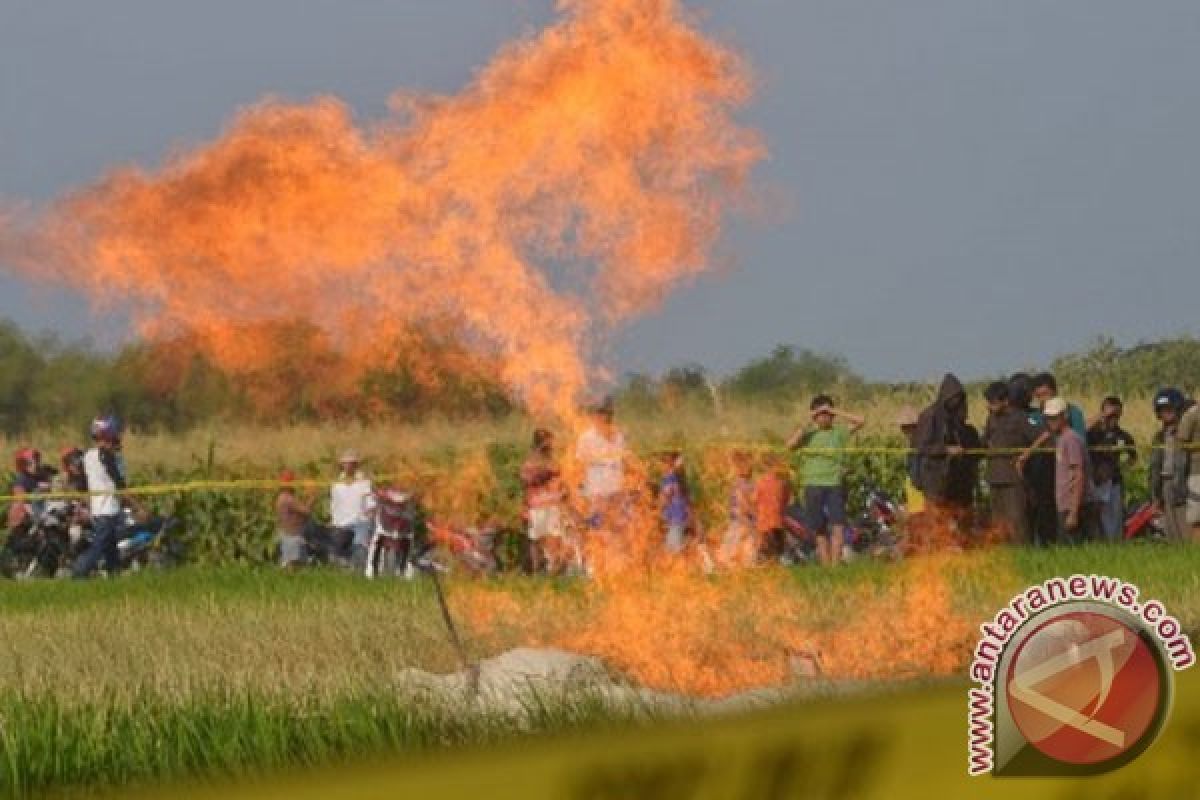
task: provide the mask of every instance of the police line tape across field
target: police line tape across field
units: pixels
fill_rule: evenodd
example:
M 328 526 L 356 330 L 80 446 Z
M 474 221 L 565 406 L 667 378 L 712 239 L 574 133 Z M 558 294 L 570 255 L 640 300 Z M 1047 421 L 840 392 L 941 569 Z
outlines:
M 1161 738 L 1139 759 L 1114 773 L 1089 779 L 1005 779 L 968 777 L 962 763 L 967 741 L 964 683 L 902 692 L 890 690 L 806 703 L 733 717 L 712 717 L 547 739 L 528 739 L 492 749 L 407 757 L 390 763 L 362 764 L 194 791 L 160 790 L 143 796 L 191 800 L 322 800 L 329 798 L 437 797 L 441 800 L 550 800 L 791 800 L 795 798 L 850 800 L 953 798 L 1045 798 L 1101 800 L 1197 797 L 1200 770 L 1200 673 L 1179 673 L 1175 706 Z
M 119 492 L 133 497 L 155 497 L 166 494 L 181 494 L 201 492 L 269 492 L 286 487 L 304 489 L 327 489 L 336 482 L 331 480 L 301 479 L 286 481 L 275 479 L 234 479 L 218 481 L 203 480 L 130 487 Z M 797 451 L 799 455 L 828 456 L 911 456 L 918 452 L 910 447 L 866 446 L 851 446 L 833 450 L 828 447 L 805 447 Z M 1026 452 L 1043 455 L 1052 455 L 1055 451 L 1051 446 L 1027 451 L 1014 447 L 991 449 L 977 447 L 963 450 L 955 455 L 980 457 L 1019 456 Z M 48 500 L 83 500 L 94 495 L 113 494 L 109 492 L 38 492 L 37 497 Z M 719 443 L 720 448 L 728 451 L 781 452 L 779 447 L 757 443 L 753 444 Z M 1163 449 L 1162 445 L 1149 445 L 1142 447 L 1088 447 L 1088 451 L 1123 453 L 1134 451 L 1144 453 Z M 0 503 L 28 499 L 28 495 L 0 494 Z M 1200 445 L 1182 445 L 1179 450 L 1190 452 L 1200 452 Z M 374 481 L 383 482 L 393 480 L 391 475 L 372 475 Z
M 186 493 L 232 491 L 272 491 L 286 487 L 302 489 L 326 489 L 335 484 L 334 480 L 298 478 L 294 480 L 263 479 L 194 480 L 174 483 L 144 485 L 128 488 L 118 493 L 130 496 L 157 496 Z M 868 455 L 909 456 L 919 452 L 912 448 L 893 446 L 850 446 L 843 448 L 803 448 L 795 452 L 801 455 Z M 1030 450 L 1018 448 L 970 448 L 959 451 L 956 455 L 977 457 L 1018 456 L 1027 452 L 1033 454 L 1054 454 L 1054 448 L 1038 448 Z M 79 492 L 75 491 L 53 491 L 37 493 L 39 499 L 75 499 L 82 500 L 94 495 L 107 495 L 113 493 L 106 491 Z M 729 451 L 780 452 L 780 447 L 760 443 L 744 444 L 721 442 L 718 446 Z M 1099 446 L 1087 448 L 1091 453 L 1108 452 L 1121 454 L 1133 451 L 1145 453 L 1163 449 L 1161 444 L 1136 448 Z M 11 494 L 0 494 L 0 504 L 29 499 L 27 495 Z M 1200 444 L 1194 445 L 1180 445 L 1182 451 L 1200 453 Z M 387 482 L 395 476 L 373 475 L 376 482 Z

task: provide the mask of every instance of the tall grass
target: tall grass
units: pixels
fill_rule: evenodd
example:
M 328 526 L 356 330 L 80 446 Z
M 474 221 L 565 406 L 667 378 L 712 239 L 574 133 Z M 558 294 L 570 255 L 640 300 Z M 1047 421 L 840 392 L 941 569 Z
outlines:
M 126 442 L 131 464 L 171 472 L 217 470 L 255 472 L 258 477 L 269 476 L 282 466 L 328 470 L 341 450 L 352 446 L 364 453 L 377 471 L 385 470 L 412 456 L 444 452 L 481 450 L 494 445 L 524 449 L 535 426 L 547 422 L 516 414 L 502 419 L 450 420 L 433 417 L 418 424 L 383 423 L 367 426 L 352 423 L 302 424 L 277 427 L 223 423 L 200 426 L 185 433 L 130 432 Z M 636 445 L 649 449 L 665 446 L 742 443 L 776 444 L 783 441 L 797 424 L 805 420 L 808 398 L 798 398 L 793 405 L 732 403 L 715 410 L 710 404 L 687 403 L 655 412 L 620 415 L 619 422 Z M 899 441 L 894 422 L 902 406 L 921 406 L 933 400 L 933 387 L 925 393 L 878 394 L 864 407 L 853 409 L 867 415 L 866 438 Z M 81 443 L 82 420 L 79 426 L 33 432 L 30 436 L 0 438 L 0 449 L 10 450 L 31 440 L 49 454 L 64 445 Z M 1142 442 L 1147 444 L 1157 426 L 1148 396 L 1126 397 L 1125 426 Z M 987 413 L 981 398 L 971 398 L 971 420 L 982 429 Z M 1071 398 L 1089 414 L 1099 410 L 1101 395 Z
M 646 710 L 612 707 L 590 693 L 530 695 L 519 718 L 486 706 L 441 702 L 415 692 L 406 670 L 413 666 L 441 672 L 459 667 L 428 583 L 366 582 L 333 572 L 286 574 L 274 570 L 196 569 L 81 583 L 0 584 L 0 795 L 25 798 L 52 790 L 84 790 L 179 778 L 240 775 L 396 753 L 492 742 L 513 736 L 630 721 Z M 1057 575 L 1098 571 L 1138 583 L 1145 597 L 1158 597 L 1193 635 L 1200 630 L 1200 547 L 1093 546 L 1076 549 L 1029 551 L 1003 549 L 962 560 L 951 581 L 956 611 L 983 621 L 1006 599 L 1027 585 Z M 519 645 L 542 643 L 575 624 L 571 603 L 587 602 L 578 585 L 508 578 L 484 586 L 452 582 L 447 591 L 475 659 Z M 794 570 L 788 582 L 809 617 L 796 622 L 822 630 L 853 623 L 860 601 L 889 585 L 897 567 L 863 562 L 836 570 Z M 474 625 L 466 603 L 498 602 L 507 595 L 522 614 L 483 616 L 500 621 L 484 630 Z M 754 598 L 733 591 L 727 598 L 755 614 Z
M 418 696 L 379 689 L 328 696 L 315 693 L 280 696 L 267 693 L 210 691 L 174 703 L 148 691 L 120 704 L 92 702 L 82 705 L 67 705 L 52 693 L 0 692 L 0 795 L 13 798 L 34 797 L 51 790 L 68 795 L 93 795 L 107 788 L 125 788 L 138 783 L 176 781 L 192 778 L 235 777 L 361 760 L 386 753 L 415 753 L 438 748 L 482 745 L 511 738 L 517 729 L 527 736 L 643 719 L 632 711 L 604 705 L 587 696 L 531 699 L 527 705 L 537 713 L 523 714 L 518 724 L 511 715 L 429 703 Z

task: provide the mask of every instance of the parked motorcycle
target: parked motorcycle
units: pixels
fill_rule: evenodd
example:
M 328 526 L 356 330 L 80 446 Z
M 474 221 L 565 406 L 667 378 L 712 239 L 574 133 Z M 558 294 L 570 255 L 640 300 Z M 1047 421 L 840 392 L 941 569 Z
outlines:
M 863 556 L 887 560 L 897 560 L 902 557 L 901 537 L 897 528 L 901 515 L 900 506 L 887 492 L 875 485 L 867 485 L 864 490 L 864 509 L 857 519 L 855 526 L 847 526 L 847 540 L 842 553 L 848 560 Z
M 54 577 L 69 566 L 69 557 L 73 550 L 71 535 L 72 525 L 75 515 L 73 504 L 61 501 L 46 501 L 32 506 L 37 512 L 32 511 L 26 523 L 12 530 L 0 554 L 0 573 L 7 577 L 23 580 L 41 577 Z
M 1165 543 L 1167 539 L 1167 534 L 1161 515 L 1150 502 L 1145 502 L 1134 509 L 1127 515 L 1124 525 L 1123 540 L 1156 543 Z
M 375 508 L 373 529 L 367 552 L 366 577 L 391 576 L 414 577 L 419 559 L 425 556 L 424 548 L 418 546 L 418 511 L 415 499 L 411 493 L 396 487 L 389 487 L 374 491 Z

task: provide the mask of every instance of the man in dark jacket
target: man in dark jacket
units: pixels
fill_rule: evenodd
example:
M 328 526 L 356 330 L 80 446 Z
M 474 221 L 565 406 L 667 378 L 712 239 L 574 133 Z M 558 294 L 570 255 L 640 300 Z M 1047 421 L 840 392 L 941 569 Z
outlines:
M 978 455 L 965 452 L 980 446 L 980 438 L 977 431 L 967 423 L 968 404 L 965 391 L 960 381 L 951 373 L 944 377 L 936 401 L 921 413 L 914 439 L 914 447 L 919 458 L 918 467 L 919 488 L 924 492 L 931 503 L 957 515 L 970 511 L 973 505 L 977 479 Z
M 992 519 L 1012 544 L 1028 544 L 1030 537 L 1028 503 L 1025 483 L 1017 464 L 1019 454 L 1034 443 L 1041 429 L 1029 420 L 1023 409 L 1014 408 L 1010 400 L 1010 386 L 1003 382 L 997 382 L 990 385 L 984 393 L 989 409 L 989 416 L 985 427 L 984 442 L 989 451 L 986 476 L 990 488 Z
M 1055 461 L 1053 453 L 1040 449 L 1029 453 L 1028 458 L 1019 458 L 1017 464 L 1025 482 L 1027 506 L 1029 518 L 1028 527 L 1033 543 L 1047 546 L 1057 540 L 1058 519 L 1055 496 Z M 1028 374 L 1016 373 L 1009 380 L 1010 404 L 1025 416 L 1030 425 L 1038 430 L 1039 438 L 1044 429 L 1044 418 L 1040 409 L 1034 405 L 1033 380 Z

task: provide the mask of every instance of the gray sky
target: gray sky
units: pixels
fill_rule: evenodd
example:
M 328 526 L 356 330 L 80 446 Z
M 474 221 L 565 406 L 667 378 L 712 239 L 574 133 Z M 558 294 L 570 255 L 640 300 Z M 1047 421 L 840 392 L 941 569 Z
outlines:
M 870 377 L 926 378 L 951 368 L 973 378 L 1047 360 L 1105 333 L 1122 342 L 1200 331 L 1200 3 L 1192 0 L 710 0 L 689 4 L 706 10 L 706 29 L 742 50 L 756 67 L 762 89 L 742 119 L 764 132 L 773 155 L 757 174 L 776 211 L 770 220 L 737 224 L 721 247 L 735 267 L 678 292 L 661 313 L 628 329 L 612 349 L 618 369 L 654 369 L 689 360 L 724 371 L 783 342 L 840 352 Z M 157 163 L 172 147 L 212 137 L 236 108 L 270 93 L 294 100 L 335 93 L 365 116 L 382 114 L 388 94 L 400 87 L 450 92 L 462 85 L 504 40 L 542 26 L 551 16 L 552 0 L 210 0 L 204 3 L 167 0 L 3 0 L 0 29 L 0 196 L 38 202 L 92 179 L 113 162 Z M 0 277 L 0 312 L 31 328 L 60 328 L 76 335 L 110 332 L 67 293 L 28 289 Z

